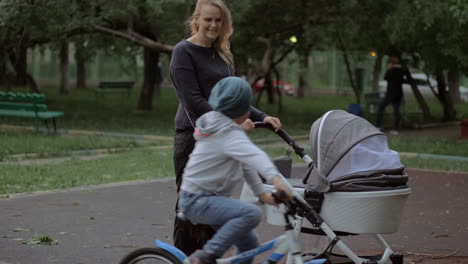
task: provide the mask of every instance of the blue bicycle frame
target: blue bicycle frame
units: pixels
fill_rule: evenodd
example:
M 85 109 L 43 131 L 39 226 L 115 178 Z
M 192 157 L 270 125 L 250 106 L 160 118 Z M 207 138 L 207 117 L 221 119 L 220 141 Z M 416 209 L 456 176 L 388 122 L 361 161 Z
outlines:
M 265 263 L 272 264 L 279 262 L 284 256 L 290 253 L 290 257 L 292 257 L 295 264 L 322 264 L 326 263 L 327 259 L 315 259 L 305 262 L 303 260 L 298 238 L 298 230 L 296 230 L 289 224 L 289 226 L 283 235 L 262 244 L 255 248 L 238 254 L 231 257 L 225 258 L 217 259 L 217 264 L 236 264 L 254 257 L 270 250 L 275 249 L 265 262 Z M 172 254 L 183 263 L 187 256 L 180 249 L 156 239 L 156 246 L 165 250 Z

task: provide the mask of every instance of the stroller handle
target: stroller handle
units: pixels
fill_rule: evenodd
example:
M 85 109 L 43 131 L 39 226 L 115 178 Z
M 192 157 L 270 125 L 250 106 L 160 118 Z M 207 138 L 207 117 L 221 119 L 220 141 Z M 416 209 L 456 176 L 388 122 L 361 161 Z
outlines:
M 275 130 L 272 126 L 271 124 L 263 122 L 254 122 L 255 128 L 265 128 L 270 130 L 274 132 L 279 136 L 289 145 L 293 148 L 296 154 L 303 158 L 307 155 L 304 151 L 304 148 L 300 147 L 284 130 L 280 129 L 279 128 L 276 132 Z
M 280 129 L 279 128 L 276 132 L 275 130 L 271 124 L 263 122 L 254 122 L 255 127 L 258 128 L 265 128 L 270 130 L 274 132 L 278 135 L 289 145 L 294 149 L 295 153 L 301 157 L 307 163 L 308 167 L 307 173 L 304 177 L 302 183 L 306 184 L 310 176 L 310 174 L 314 166 L 312 159 L 304 152 L 304 148 L 300 147 L 284 130 Z

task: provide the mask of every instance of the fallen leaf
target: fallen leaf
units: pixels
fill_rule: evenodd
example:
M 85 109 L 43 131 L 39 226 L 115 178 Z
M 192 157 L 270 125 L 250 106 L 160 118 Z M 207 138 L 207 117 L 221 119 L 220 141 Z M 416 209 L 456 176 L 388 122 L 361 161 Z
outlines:
M 31 229 L 23 228 L 16 228 L 11 231 L 16 232 L 27 232 L 31 231 Z

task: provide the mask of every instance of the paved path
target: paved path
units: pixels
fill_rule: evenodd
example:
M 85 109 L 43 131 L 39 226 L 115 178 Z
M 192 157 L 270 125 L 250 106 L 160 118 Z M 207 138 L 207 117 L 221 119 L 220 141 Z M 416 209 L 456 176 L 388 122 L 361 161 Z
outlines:
M 69 264 L 92 263 L 117 263 L 120 258 L 134 248 L 152 246 L 155 238 L 171 242 L 173 211 L 175 200 L 174 179 L 163 179 L 153 181 L 113 184 L 86 189 L 77 189 L 70 191 L 46 192 L 9 198 L 0 200 L 0 264 L 33 264 L 58 263 Z M 468 185 L 468 174 L 423 171 L 407 169 L 413 192 L 410 196 L 402 217 L 401 227 L 398 233 L 384 236 L 394 249 L 427 254 L 447 254 L 459 249 L 457 256 L 468 256 L 468 215 L 466 198 Z M 58 244 L 49 246 L 20 244 L 16 238 L 29 239 L 35 235 L 46 236 L 58 240 Z M 375 245 L 362 236 L 344 240 L 359 251 L 377 249 Z M 258 229 L 262 241 L 281 233 L 281 228 L 262 224 Z M 459 257 L 423 263 L 467 263 L 468 259 Z M 307 246 L 312 235 L 305 235 L 301 238 Z M 295 174 L 300 176 L 304 168 L 295 168 Z M 16 228 L 30 229 L 31 231 L 13 232 Z

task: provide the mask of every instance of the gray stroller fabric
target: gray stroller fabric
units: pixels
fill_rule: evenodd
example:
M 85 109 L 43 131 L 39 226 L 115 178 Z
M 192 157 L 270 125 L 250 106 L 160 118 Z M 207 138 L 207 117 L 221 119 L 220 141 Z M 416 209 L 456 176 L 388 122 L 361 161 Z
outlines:
M 330 191 L 377 191 L 397 189 L 401 188 L 405 188 L 409 187 L 406 184 L 408 177 L 402 170 L 398 170 L 399 173 L 393 175 L 391 174 L 372 174 L 368 175 L 364 174 L 356 175 L 353 177 L 349 176 L 339 180 L 330 183 Z
M 290 156 L 290 152 L 287 153 L 287 154 L 280 157 L 276 158 L 272 160 L 275 165 L 281 174 L 286 178 L 291 178 L 292 164 L 292 159 Z
M 292 164 L 292 159 L 290 155 L 291 153 L 289 150 L 285 155 L 272 159 L 272 161 L 277 168 L 280 173 L 286 178 L 291 178 Z M 261 175 L 259 175 L 262 180 L 263 183 L 266 183 L 265 177 Z
M 331 110 L 313 123 L 310 133 L 310 141 L 312 153 L 312 157 L 315 162 L 315 167 L 312 171 L 307 186 L 319 192 L 340 191 L 366 191 L 399 188 L 407 183 L 407 175 L 403 173 L 404 166 L 399 161 L 398 153 L 388 149 L 385 135 L 364 119 L 341 110 Z M 340 162 L 349 162 L 344 167 L 357 167 L 347 172 L 340 168 Z M 366 161 L 372 166 L 360 168 L 354 164 L 361 162 L 367 166 Z M 382 163 L 378 166 L 373 168 L 373 163 Z M 335 168 L 343 174 L 337 174 Z M 359 157 L 354 160 L 353 156 Z

